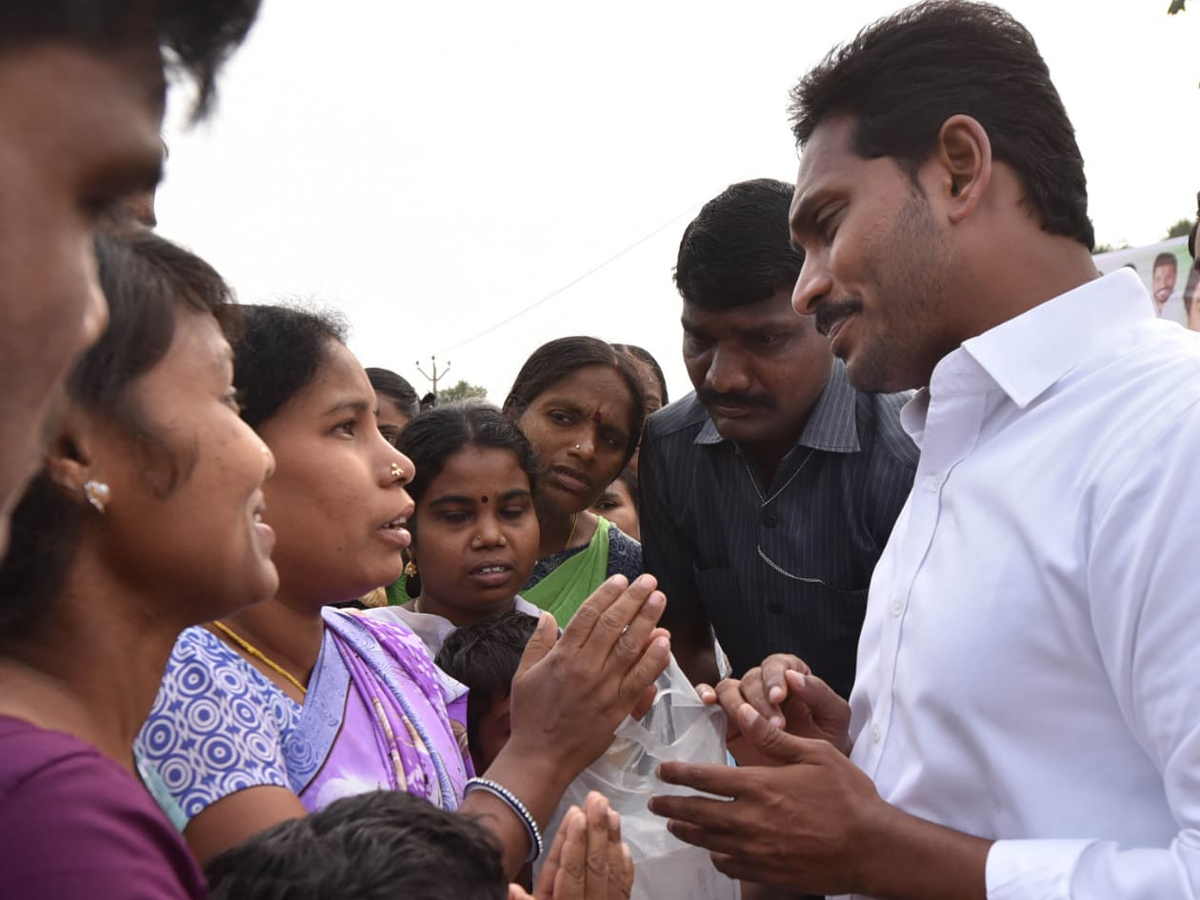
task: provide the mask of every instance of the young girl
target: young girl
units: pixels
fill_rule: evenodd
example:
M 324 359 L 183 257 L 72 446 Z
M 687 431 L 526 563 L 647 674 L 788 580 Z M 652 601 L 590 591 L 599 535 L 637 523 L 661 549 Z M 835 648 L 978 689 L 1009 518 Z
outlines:
M 413 540 L 408 548 L 407 588 L 417 596 L 402 606 L 373 609 L 368 615 L 381 621 L 403 621 L 422 638 L 433 656 L 451 630 L 518 608 L 536 618 L 540 611 L 516 594 L 527 581 L 538 556 L 539 530 L 532 498 L 537 469 L 532 450 L 522 433 L 496 408 L 476 400 L 425 411 L 398 437 L 397 449 L 411 459 L 417 472 L 407 488 L 416 505 L 407 525 Z
M 408 791 L 442 807 L 477 816 L 497 835 L 510 873 L 536 848 L 536 824 L 546 821 L 572 777 L 608 746 L 613 731 L 667 662 L 666 639 L 652 629 L 664 602 L 648 578 L 624 590 L 614 583 L 597 592 L 593 616 L 551 648 L 553 633 L 548 618 L 531 645 L 531 658 L 513 688 L 515 705 L 525 704 L 527 727 L 514 729 L 510 753 L 494 763 L 487 784 L 467 781 L 472 773 L 450 726 L 463 701 L 441 680 L 423 644 L 406 626 L 326 608 L 398 578 L 414 504 L 403 487 L 413 476 L 412 464 L 378 432 L 375 395 L 366 373 L 344 344 L 342 329 L 327 317 L 280 307 L 244 307 L 244 331 L 235 343 L 237 381 L 246 418 L 273 450 L 277 471 L 267 490 L 268 519 L 275 528 L 279 589 L 265 603 L 180 635 L 138 746 L 153 760 L 187 819 L 184 836 L 202 862 L 273 824 L 322 808 L 340 797 L 381 787 Z M 637 653 L 623 648 L 619 630 L 627 624 Z
M 0 575 L 0 894 L 24 898 L 199 898 L 205 896 L 202 877 L 176 830 L 145 791 L 156 784 L 152 771 L 136 762 L 130 745 L 150 708 L 175 638 L 187 626 L 225 616 L 273 594 L 279 581 L 269 555 L 275 540 L 263 521 L 263 483 L 274 463 L 263 442 L 238 416 L 230 351 L 214 313 L 225 309 L 230 296 L 220 276 L 199 259 L 148 232 L 97 241 L 98 277 L 110 309 L 109 328 L 68 377 L 66 404 L 46 449 L 44 466 L 15 511 L 11 546 Z
M 539 459 L 535 502 L 540 528 L 539 559 L 522 594 L 530 601 L 553 614 L 561 625 L 570 620 L 586 597 L 606 578 L 618 573 L 634 579 L 642 570 L 641 546 L 588 509 L 630 460 L 639 442 L 645 411 L 643 384 L 629 357 L 602 341 L 588 337 L 569 337 L 550 342 L 537 349 L 523 365 L 502 410 L 526 435 Z

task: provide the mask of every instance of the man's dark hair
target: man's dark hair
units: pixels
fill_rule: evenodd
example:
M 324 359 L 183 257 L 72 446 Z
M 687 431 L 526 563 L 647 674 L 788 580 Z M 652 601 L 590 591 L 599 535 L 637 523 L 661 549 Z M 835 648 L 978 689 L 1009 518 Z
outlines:
M 124 45 L 154 40 L 162 50 L 169 68 L 189 74 L 197 86 L 193 117 L 199 120 L 208 112 L 215 94 L 216 76 L 222 64 L 244 39 L 256 17 L 261 0 L 5 0 L 0 6 L 0 55 L 16 48 L 42 42 L 73 42 L 103 53 L 119 52 Z
M 415 390 L 407 380 L 393 371 L 384 368 L 370 367 L 365 370 L 372 386 L 376 392 L 389 398 L 396 404 L 407 418 L 412 419 L 416 417 L 421 410 L 420 401 Z
M 65 381 L 68 400 L 116 426 L 152 459 L 165 463 L 166 478 L 151 481 L 166 496 L 191 469 L 193 448 L 169 445 L 130 396 L 130 385 L 161 362 L 171 345 L 181 309 L 213 314 L 226 321 L 227 330 L 236 331 L 236 319 L 231 292 L 219 274 L 200 258 L 152 233 L 144 231 L 97 236 L 95 243 L 99 283 L 109 306 L 109 323 L 100 340 L 79 358 Z M 0 567 L 0 640 L 21 635 L 38 623 L 46 620 L 74 557 L 85 517 L 91 513 L 82 496 L 69 496 L 44 470 L 36 476 L 13 512 L 10 548 Z
M 664 373 L 654 356 L 647 350 L 637 345 L 621 343 L 614 343 L 614 348 L 646 366 L 652 373 L 659 387 L 663 406 L 669 404 L 669 397 Z
M 1163 252 L 1157 255 L 1154 261 L 1152 269 L 1156 269 L 1162 266 L 1169 266 L 1177 271 L 1178 267 L 1177 259 L 1173 253 Z
M 453 678 L 468 687 L 467 734 L 472 757 L 478 760 L 480 755 L 479 724 L 496 702 L 510 695 L 512 680 L 516 673 L 527 643 L 537 627 L 538 619 L 523 612 L 514 610 L 454 631 L 447 637 L 435 659 L 436 665 Z
M 205 868 L 211 900 L 324 900 L 335 897 L 345 900 L 461 900 L 465 898 L 504 900 L 508 892 L 500 850 L 490 833 L 467 817 L 440 808 L 402 791 L 376 791 L 340 799 L 314 814 L 278 824 L 212 859 Z
M 645 417 L 645 394 L 641 378 L 628 356 L 618 351 L 607 342 L 589 336 L 571 336 L 550 341 L 533 352 L 521 368 L 502 407 L 504 413 L 516 423 L 539 396 L 561 380 L 584 368 L 599 366 L 614 369 L 629 388 L 632 403 L 628 445 L 622 466 L 628 464 L 639 444 Z
M 269 305 L 245 305 L 240 307 L 242 317 L 240 334 L 229 336 L 235 355 L 235 382 L 242 405 L 242 418 L 256 430 L 279 411 L 283 404 L 311 382 L 325 361 L 333 343 L 345 344 L 346 328 L 344 322 L 332 313 L 320 313 L 290 307 Z
M 734 184 L 706 203 L 685 230 L 679 247 L 674 277 L 676 286 L 687 303 L 705 310 L 724 311 L 762 302 L 784 290 L 791 291 L 797 280 L 805 257 L 792 245 L 789 228 L 789 212 L 794 186 L 772 179 L 758 179 Z
M 954 114 L 967 114 L 981 123 L 991 143 L 993 158 L 1013 167 L 1045 232 L 1077 239 L 1090 250 L 1095 246 L 1093 228 L 1087 214 L 1087 191 L 1082 159 L 1073 128 L 1031 34 L 1007 12 L 994 6 L 954 0 L 937 0 L 908 7 L 863 29 L 850 43 L 836 48 L 793 89 L 791 112 L 796 143 L 803 148 L 819 124 L 838 114 L 853 116 L 852 150 L 864 159 L 891 157 L 915 179 L 917 170 L 935 149 L 941 125 Z

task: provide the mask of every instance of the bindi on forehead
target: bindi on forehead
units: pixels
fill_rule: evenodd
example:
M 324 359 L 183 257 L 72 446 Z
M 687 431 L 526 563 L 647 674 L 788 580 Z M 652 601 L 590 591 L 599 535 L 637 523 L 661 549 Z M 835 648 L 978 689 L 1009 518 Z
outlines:
M 486 495 L 484 495 L 480 497 L 480 503 L 486 505 L 489 501 L 489 497 Z

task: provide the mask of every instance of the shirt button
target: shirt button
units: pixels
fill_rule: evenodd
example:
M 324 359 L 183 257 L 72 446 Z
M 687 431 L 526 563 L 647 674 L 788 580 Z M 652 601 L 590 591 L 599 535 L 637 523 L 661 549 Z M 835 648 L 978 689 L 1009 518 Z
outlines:
M 894 616 L 899 617 L 903 610 L 903 605 L 901 600 L 898 599 L 893 602 L 891 609 Z
M 872 726 L 871 733 L 873 742 L 878 743 L 881 738 L 881 728 L 876 724 Z
M 767 605 L 768 611 L 774 614 L 780 614 L 783 610 L 782 604 L 777 601 L 770 601 Z
M 941 480 L 939 475 L 935 473 L 928 476 L 926 480 L 926 489 L 930 492 L 937 492 L 941 485 Z
M 762 523 L 765 527 L 772 528 L 777 527 L 778 519 L 777 515 L 773 512 L 767 512 L 762 515 Z

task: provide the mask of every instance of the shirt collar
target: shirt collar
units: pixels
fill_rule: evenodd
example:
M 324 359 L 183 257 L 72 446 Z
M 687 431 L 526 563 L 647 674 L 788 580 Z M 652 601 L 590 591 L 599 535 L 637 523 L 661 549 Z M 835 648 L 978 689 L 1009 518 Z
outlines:
M 1110 344 L 1114 336 L 1125 334 L 1134 323 L 1155 317 L 1153 303 L 1137 274 L 1126 269 L 1089 282 L 1058 296 L 963 343 L 962 350 L 977 363 L 1018 408 L 1024 408 L 1087 358 L 1098 347 Z
M 1123 268 L 1111 274 L 1088 282 L 968 340 L 941 360 L 934 369 L 930 386 L 920 389 L 901 411 L 901 425 L 920 448 L 922 444 L 931 396 L 959 393 L 976 393 L 998 387 L 1022 410 L 1078 365 L 1097 347 L 1111 342 L 1114 335 L 1124 334 L 1136 322 L 1156 316 L 1153 302 L 1137 274 Z
M 796 445 L 824 451 L 847 453 L 859 452 L 860 448 L 857 432 L 857 393 L 849 383 L 844 364 L 841 360 L 834 360 L 831 375 L 808 419 Z M 694 444 L 717 444 L 726 440 L 718 431 L 712 419 L 708 417 L 694 440 Z

